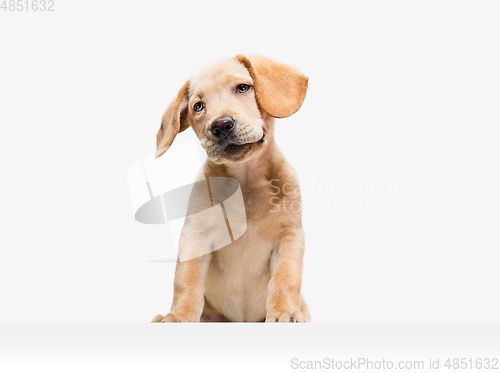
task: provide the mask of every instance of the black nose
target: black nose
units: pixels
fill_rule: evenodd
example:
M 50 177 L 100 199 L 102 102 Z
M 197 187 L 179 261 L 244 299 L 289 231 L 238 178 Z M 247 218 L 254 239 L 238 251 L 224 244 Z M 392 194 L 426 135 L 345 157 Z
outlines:
M 211 131 L 215 137 L 220 137 L 222 133 L 227 133 L 231 131 L 234 127 L 235 123 L 233 118 L 230 116 L 224 116 L 214 121 L 211 125 Z

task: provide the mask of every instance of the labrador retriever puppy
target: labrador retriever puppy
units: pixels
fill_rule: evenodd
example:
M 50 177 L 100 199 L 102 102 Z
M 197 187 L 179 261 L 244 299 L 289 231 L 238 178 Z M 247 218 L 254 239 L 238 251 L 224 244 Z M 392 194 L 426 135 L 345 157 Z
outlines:
M 156 158 L 165 153 L 178 133 L 192 127 L 207 154 L 207 159 L 200 173 L 206 178 L 223 177 L 237 179 L 241 188 L 246 214 L 246 231 L 241 237 L 219 250 L 209 251 L 217 237 L 214 226 L 206 219 L 186 219 L 181 235 L 174 284 L 174 297 L 170 312 L 166 316 L 158 315 L 151 322 L 197 322 L 202 321 L 265 322 L 310 322 L 309 310 L 301 294 L 304 249 L 305 245 L 301 217 L 301 197 L 297 175 L 276 145 L 274 135 L 275 118 L 285 118 L 295 113 L 301 107 L 307 91 L 308 78 L 295 68 L 263 57 L 238 55 L 212 64 L 186 82 L 165 112 L 157 137 Z M 183 253 L 208 247 L 203 256 L 190 255 L 188 260 L 182 260 Z

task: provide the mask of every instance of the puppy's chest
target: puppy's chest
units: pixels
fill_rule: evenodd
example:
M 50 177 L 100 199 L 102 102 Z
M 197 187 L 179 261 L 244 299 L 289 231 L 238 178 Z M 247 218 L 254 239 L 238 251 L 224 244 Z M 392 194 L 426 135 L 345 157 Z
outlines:
M 247 228 L 244 234 L 238 239 L 231 244 L 222 249 L 215 252 L 215 258 L 217 262 L 217 267 L 222 271 L 234 271 L 250 275 L 258 275 L 266 271 L 269 263 L 269 259 L 272 251 L 276 246 L 276 239 L 269 231 L 266 227 L 253 220 L 247 220 Z
M 252 191 L 243 190 L 244 201 L 246 212 L 246 231 L 241 237 L 218 253 L 218 259 L 220 263 L 220 269 L 227 271 L 231 268 L 240 273 L 244 274 L 249 277 L 254 276 L 258 276 L 268 270 L 270 257 L 272 252 L 277 246 L 279 230 L 279 221 L 277 216 L 268 210 L 270 206 L 267 202 L 267 197 L 262 194 L 253 193 Z
M 205 296 L 209 303 L 232 321 L 259 321 L 266 317 L 266 305 L 267 287 L 271 278 L 270 267 L 270 257 L 275 244 L 275 240 L 260 230 L 258 226 L 250 221 L 247 230 L 243 236 L 231 244 L 212 253 L 212 258 L 205 285 Z

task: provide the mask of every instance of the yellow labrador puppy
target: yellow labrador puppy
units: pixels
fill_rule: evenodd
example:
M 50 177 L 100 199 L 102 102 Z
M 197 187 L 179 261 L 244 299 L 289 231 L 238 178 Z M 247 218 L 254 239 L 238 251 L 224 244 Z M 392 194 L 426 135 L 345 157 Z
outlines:
M 300 292 L 301 288 L 304 248 L 304 236 L 301 219 L 301 200 L 299 189 L 296 173 L 277 147 L 274 137 L 274 118 L 283 118 L 294 114 L 301 106 L 307 91 L 308 78 L 295 68 L 263 57 L 239 55 L 233 58 L 220 61 L 206 68 L 186 82 L 165 112 L 157 138 L 157 158 L 165 153 L 178 133 L 192 127 L 207 154 L 207 160 L 201 171 L 206 178 L 225 177 L 236 179 L 240 184 L 246 211 L 246 232 L 230 245 L 197 258 L 177 261 L 174 285 L 174 297 L 170 312 L 165 316 L 157 315 L 152 322 L 197 322 L 201 321 L 270 322 L 310 322 L 310 312 Z M 183 252 L 213 245 L 214 236 L 209 221 L 186 219 L 179 245 L 179 259 Z

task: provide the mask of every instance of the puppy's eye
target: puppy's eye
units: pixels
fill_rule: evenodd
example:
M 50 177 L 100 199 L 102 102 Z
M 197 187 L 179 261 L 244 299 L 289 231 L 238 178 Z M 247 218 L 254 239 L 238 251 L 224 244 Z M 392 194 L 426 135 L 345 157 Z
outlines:
M 251 87 L 250 85 L 246 84 L 239 84 L 237 87 L 237 92 L 242 93 L 244 93 L 248 91 Z
M 199 112 L 203 110 L 204 108 L 204 103 L 200 101 L 194 104 L 193 108 L 195 112 Z

